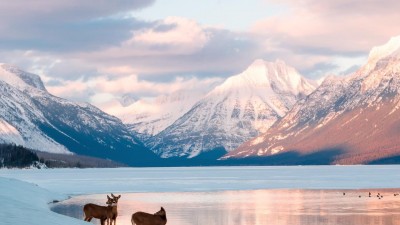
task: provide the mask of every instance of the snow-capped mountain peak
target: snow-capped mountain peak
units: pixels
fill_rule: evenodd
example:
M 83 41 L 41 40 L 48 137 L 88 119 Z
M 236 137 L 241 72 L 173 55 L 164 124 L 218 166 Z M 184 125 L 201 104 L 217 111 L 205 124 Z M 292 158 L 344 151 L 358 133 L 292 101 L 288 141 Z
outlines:
M 366 64 L 352 76 L 346 79 L 350 81 L 353 79 L 358 79 L 361 83 L 361 92 L 363 93 L 372 92 L 388 79 L 392 79 L 392 74 L 396 74 L 400 72 L 400 36 L 398 36 L 390 39 L 386 44 L 379 46 L 374 47 L 370 52 L 368 60 Z
M 175 156 L 191 158 L 208 151 L 222 148 L 229 152 L 245 141 L 261 132 L 265 132 L 277 119 L 283 116 L 293 106 L 296 101 L 314 90 L 316 86 L 305 79 L 293 68 L 286 65 L 283 61 L 269 62 L 262 60 L 256 60 L 243 72 L 228 78 L 221 84 L 208 93 L 205 97 L 195 104 L 189 111 L 160 133 L 152 138 L 146 143 L 152 150 L 163 157 L 171 157 Z
M 300 155 L 301 162 L 305 162 L 308 156 L 314 161 L 318 156 L 318 160 L 330 163 L 362 163 L 373 162 L 379 159 L 390 159 L 399 155 L 399 129 L 400 119 L 400 36 L 391 39 L 387 44 L 373 48 L 367 63 L 359 70 L 347 77 L 340 77 L 328 76 L 320 86 L 304 100 L 298 102 L 283 118 L 278 121 L 265 133 L 243 144 L 237 149 L 229 153 L 223 158 L 238 157 L 269 156 L 284 153 L 294 153 Z
M 41 79 L 38 75 L 26 72 L 22 70 L 15 66 L 3 63 L 0 63 L 0 80 L 1 80 L 15 87 L 17 87 L 23 89 L 30 87 L 34 88 L 47 92 L 47 91 Z
M 363 66 L 358 72 L 353 75 L 356 76 L 362 77 L 368 74 L 375 69 L 376 65 L 377 67 L 379 62 L 385 59 L 392 59 L 390 60 L 396 59 L 400 59 L 400 36 L 395 36 L 397 37 L 392 37 L 386 44 L 379 46 L 373 47 L 369 54 L 369 56 L 366 65 Z
M 400 48 L 400 36 L 395 36 L 397 37 L 392 37 L 386 44 L 379 46 L 373 47 L 369 54 L 368 61 L 373 61 L 375 62 L 392 54 L 396 52 L 399 52 Z
M 251 88 L 258 87 L 262 87 L 265 92 L 288 92 L 294 95 L 298 95 L 300 93 L 305 93 L 307 94 L 314 90 L 317 85 L 316 82 L 308 80 L 301 76 L 293 67 L 289 66 L 283 61 L 278 59 L 274 62 L 269 62 L 261 59 L 257 59 L 245 70 L 241 73 L 235 76 L 230 77 L 222 84 L 215 88 L 214 92 L 220 93 L 223 92 L 227 92 L 233 89 L 242 88 L 246 85 Z

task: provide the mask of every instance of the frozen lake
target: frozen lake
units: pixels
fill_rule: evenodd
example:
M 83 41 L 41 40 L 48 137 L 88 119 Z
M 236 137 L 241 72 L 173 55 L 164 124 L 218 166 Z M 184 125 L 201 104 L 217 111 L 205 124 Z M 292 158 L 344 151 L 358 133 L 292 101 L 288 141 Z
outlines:
M 117 225 L 131 225 L 131 214 L 137 211 L 156 212 L 162 206 L 166 209 L 168 224 L 179 225 L 198 225 L 202 224 L 213 225 L 314 225 L 352 225 L 356 224 L 369 225 L 389 225 L 400 224 L 400 196 L 393 196 L 399 190 L 379 189 L 381 190 L 345 190 L 346 195 L 343 195 L 343 191 L 335 190 L 257 190 L 235 191 L 199 192 L 143 193 L 123 193 L 118 205 L 119 215 L 117 219 Z M 78 196 L 57 204 L 53 207 L 53 211 L 80 219 L 83 218 L 82 208 L 85 203 L 93 203 L 104 205 L 106 198 L 105 194 Z M 384 197 L 380 199 L 376 196 L 378 192 Z M 100 224 L 97 219 L 93 219 L 92 223 Z M 370 198 L 368 191 L 371 191 L 372 195 Z
M 386 165 L 384 166 L 294 166 L 262 167 L 218 167 L 142 168 L 91 169 L 59 169 L 37 170 L 0 170 L 0 176 L 13 178 L 33 183 L 54 192 L 70 195 L 77 195 L 114 192 L 118 193 L 131 192 L 191 192 L 235 190 L 280 189 L 358 189 L 381 188 L 400 188 L 400 165 Z
M 89 202 L 105 205 L 106 195 L 112 192 L 122 195 L 118 209 L 120 213 L 118 220 L 119 225 L 130 224 L 130 217 L 133 212 L 139 211 L 156 212 L 162 206 L 167 210 L 168 224 L 181 225 L 213 224 L 217 225 L 298 224 L 342 224 L 372 224 L 385 225 L 400 224 L 400 196 L 394 196 L 400 189 L 400 166 L 390 165 L 386 166 L 311 166 L 247 167 L 211 167 L 169 168 L 127 168 L 105 169 L 60 169 L 38 170 L 0 170 L 0 176 L 18 179 L 32 183 L 51 191 L 72 197 L 55 205 L 53 210 L 82 220 L 82 206 Z M 380 199 L 375 196 L 378 192 L 385 196 Z M 374 194 L 371 198 L 366 195 L 370 191 Z

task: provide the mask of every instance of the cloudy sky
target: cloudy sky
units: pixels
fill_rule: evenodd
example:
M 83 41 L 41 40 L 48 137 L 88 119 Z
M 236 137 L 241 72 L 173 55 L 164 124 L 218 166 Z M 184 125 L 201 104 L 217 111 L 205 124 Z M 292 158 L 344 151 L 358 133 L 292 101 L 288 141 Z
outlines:
M 47 0 L 30 1 L 15 0 L 0 4 L 0 52 L 1 62 L 13 64 L 25 70 L 41 75 L 49 91 L 55 95 L 75 100 L 91 102 L 104 109 L 107 101 L 129 94 L 137 98 L 148 98 L 183 89 L 192 89 L 206 86 L 220 81 L 228 76 L 241 72 L 254 60 L 260 58 L 272 61 L 280 59 L 295 67 L 305 76 L 312 79 L 317 79 L 328 73 L 343 74 L 349 73 L 365 61 L 371 47 L 387 42 L 390 37 L 400 35 L 400 12 L 400 1 L 396 0 L 240 0 L 117 0 L 113 1 L 103 0 L 84 1 L 76 0 L 61 1 Z

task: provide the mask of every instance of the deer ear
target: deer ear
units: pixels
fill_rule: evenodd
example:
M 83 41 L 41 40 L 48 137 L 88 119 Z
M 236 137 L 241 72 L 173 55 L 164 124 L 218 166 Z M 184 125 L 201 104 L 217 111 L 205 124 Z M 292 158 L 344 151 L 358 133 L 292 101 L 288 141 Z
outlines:
M 120 196 L 119 194 L 118 199 L 121 198 L 121 194 Z
M 111 200 L 109 199 L 111 199 L 107 194 L 107 199 Z
M 115 197 L 112 192 L 111 195 L 114 199 Z
M 162 211 L 166 211 L 165 210 L 162 206 L 161 209 Z

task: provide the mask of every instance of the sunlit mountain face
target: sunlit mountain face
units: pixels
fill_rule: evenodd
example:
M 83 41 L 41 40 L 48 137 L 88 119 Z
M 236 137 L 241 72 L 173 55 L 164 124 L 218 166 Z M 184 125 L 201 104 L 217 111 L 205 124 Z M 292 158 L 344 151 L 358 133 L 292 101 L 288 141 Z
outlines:
M 369 56 L 367 63 L 354 73 L 346 77 L 329 77 L 310 95 L 296 103 L 294 107 L 265 133 L 246 142 L 237 149 L 227 154 L 224 158 L 239 158 L 266 157 L 278 163 L 300 164 L 307 163 L 327 164 L 332 163 L 346 164 L 398 162 L 400 153 L 400 128 L 400 37 L 394 37 L 386 44 L 372 49 Z
M 317 86 L 315 82 L 305 79 L 292 67 L 286 65 L 283 61 L 267 62 L 263 60 L 255 60 L 246 70 L 239 74 L 228 78 L 221 84 L 209 92 L 198 101 L 186 112 L 172 124 L 156 135 L 145 141 L 146 146 L 163 158 L 175 157 L 192 158 L 202 154 L 214 152 L 220 155 L 233 150 L 245 141 L 265 131 L 277 120 L 285 115 L 296 102 L 311 93 Z

